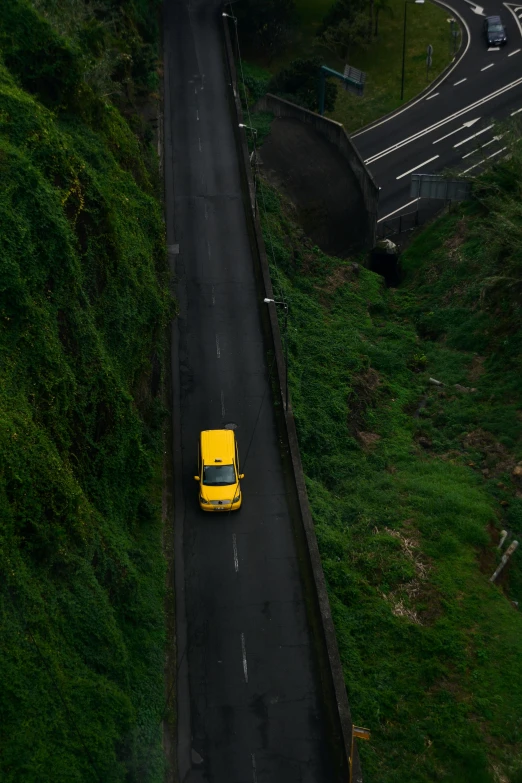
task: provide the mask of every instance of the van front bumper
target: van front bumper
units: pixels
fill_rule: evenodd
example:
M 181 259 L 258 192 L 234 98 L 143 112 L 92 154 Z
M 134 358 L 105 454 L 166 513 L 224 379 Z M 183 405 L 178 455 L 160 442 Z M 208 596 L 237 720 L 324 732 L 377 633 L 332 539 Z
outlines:
M 221 504 L 215 502 L 213 503 L 206 503 L 199 499 L 199 504 L 201 509 L 208 512 L 218 512 L 234 511 L 238 510 L 241 506 L 242 502 L 242 496 L 241 494 L 238 501 L 231 504 L 230 502 L 222 501 Z

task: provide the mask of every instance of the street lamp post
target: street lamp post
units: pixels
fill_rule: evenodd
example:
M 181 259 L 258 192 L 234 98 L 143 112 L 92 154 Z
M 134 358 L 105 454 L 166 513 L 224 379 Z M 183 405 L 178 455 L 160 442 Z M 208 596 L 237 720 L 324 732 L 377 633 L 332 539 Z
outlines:
M 404 16 L 403 39 L 402 68 L 401 91 L 401 101 L 403 100 L 404 92 L 405 70 L 405 62 L 406 40 L 406 33 L 407 11 L 407 4 L 424 4 L 425 0 L 405 0 L 404 7 Z
M 264 303 L 268 304 L 272 303 L 283 307 L 285 316 L 283 331 L 284 335 L 285 357 L 285 411 L 288 411 L 289 394 L 288 379 L 288 304 L 282 301 L 278 301 L 270 298 L 264 298 Z

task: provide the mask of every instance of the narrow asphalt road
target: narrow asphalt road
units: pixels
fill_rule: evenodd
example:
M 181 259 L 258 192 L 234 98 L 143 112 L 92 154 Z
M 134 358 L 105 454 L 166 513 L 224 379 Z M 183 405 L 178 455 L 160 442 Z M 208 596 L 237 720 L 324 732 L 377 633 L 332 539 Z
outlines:
M 262 338 L 260 302 L 248 238 L 220 36 L 220 5 L 214 0 L 165 0 L 164 23 L 165 93 L 165 158 L 167 239 L 180 310 L 174 331 L 173 348 L 177 544 L 183 539 L 183 549 L 177 552 L 177 593 L 179 762 L 180 780 L 219 783 L 331 783 L 335 778 L 332 772 L 288 501 L 269 384 L 269 371 Z M 194 479 L 199 430 L 237 424 L 244 497 L 241 511 L 224 515 L 204 514 L 197 504 L 198 486 Z
M 522 5 L 504 3 L 499 0 L 483 0 L 484 6 L 465 0 L 452 0 L 451 6 L 456 10 L 466 26 L 464 55 L 443 81 L 410 106 L 352 136 L 354 142 L 381 189 L 379 211 L 380 222 L 416 207 L 410 196 L 411 172 L 436 173 L 450 169 L 472 176 L 480 171 L 485 162 L 508 153 L 497 124 L 516 115 L 522 107 Z M 497 14 L 502 17 L 508 34 L 508 44 L 502 48 L 487 47 L 482 34 L 482 26 L 485 16 Z M 411 11 L 422 15 L 422 5 Z

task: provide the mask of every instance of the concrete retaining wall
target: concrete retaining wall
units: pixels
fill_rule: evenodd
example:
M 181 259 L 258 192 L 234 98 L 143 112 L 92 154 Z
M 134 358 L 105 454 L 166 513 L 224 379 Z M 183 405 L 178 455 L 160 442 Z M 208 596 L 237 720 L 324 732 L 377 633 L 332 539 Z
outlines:
M 366 233 L 366 243 L 369 248 L 373 247 L 375 243 L 379 194 L 379 189 L 364 162 L 345 130 L 343 125 L 269 93 L 268 93 L 256 103 L 255 110 L 271 112 L 277 117 L 293 118 L 310 125 L 337 148 L 345 159 L 352 170 L 359 184 L 368 217 L 368 225 Z
M 283 435 L 288 449 L 291 477 L 296 504 L 296 535 L 302 544 L 300 558 L 302 576 L 306 586 L 307 609 L 317 661 L 319 690 L 322 698 L 336 773 L 335 783 L 345 783 L 349 780 L 352 722 L 323 570 L 305 484 L 294 417 L 290 404 L 285 412 L 286 370 L 282 342 L 276 310 L 273 306 L 264 308 L 262 312 L 270 349 L 274 352 L 279 401 L 284 412 Z M 231 89 L 231 105 L 240 165 L 245 208 L 253 256 L 258 268 L 262 297 L 274 298 L 268 261 L 255 201 L 255 193 L 245 133 L 238 126 L 244 119 L 239 95 L 233 51 L 227 19 L 223 18 L 224 48 Z M 353 762 L 353 783 L 362 783 L 362 776 L 356 747 Z M 347 137 L 347 149 L 353 149 Z

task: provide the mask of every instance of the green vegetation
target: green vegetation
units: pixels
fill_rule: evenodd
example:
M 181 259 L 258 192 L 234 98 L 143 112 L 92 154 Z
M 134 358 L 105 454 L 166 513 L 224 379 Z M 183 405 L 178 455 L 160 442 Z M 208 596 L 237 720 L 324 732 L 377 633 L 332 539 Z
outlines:
M 367 72 L 367 80 L 364 97 L 360 98 L 338 87 L 335 108 L 326 112 L 327 116 L 342 123 L 348 131 L 352 132 L 400 106 L 404 0 L 374 0 L 372 35 L 369 41 L 360 34 L 349 41 L 347 60 L 342 46 L 319 46 L 319 36 L 323 27 L 323 21 L 334 4 L 329 0 L 296 0 L 297 22 L 288 34 L 285 46 L 274 55 L 267 56 L 266 50 L 246 48 L 246 59 L 255 66 L 260 88 L 267 85 L 271 78 L 296 60 L 305 60 L 318 55 L 324 64 L 342 72 L 346 62 Z M 410 6 L 408 10 L 405 81 L 405 102 L 421 92 L 452 60 L 452 45 L 447 11 L 427 1 L 423 6 Z M 433 46 L 433 60 L 428 81 L 426 74 L 426 49 L 429 43 Z M 368 13 L 368 2 L 354 3 L 364 17 Z M 347 30 L 356 29 L 359 20 L 358 16 L 352 24 L 348 23 Z M 378 19 L 378 33 L 375 34 L 375 15 Z M 240 19 L 239 30 L 240 38 L 244 35 Z M 284 88 L 278 92 L 288 94 Z
M 165 328 L 170 311 L 161 206 L 157 199 L 157 166 L 133 106 L 137 95 L 145 96 L 155 80 L 144 65 L 156 39 L 155 1 L 120 0 L 115 25 L 113 3 L 86 4 L 77 0 L 13 1 L 0 4 L 0 271 L 1 364 L 0 375 L 0 656 L 2 717 L 0 779 L 28 783 L 161 781 L 164 769 L 160 727 L 164 703 L 163 676 L 165 634 L 163 608 L 165 566 L 161 546 L 160 492 L 163 419 L 162 374 Z M 128 73 L 104 65 L 104 38 L 109 32 L 116 61 L 128 53 Z M 111 87 L 137 132 L 137 137 L 101 86 Z M 98 64 L 105 69 L 103 80 L 92 78 Z
M 372 741 L 360 746 L 366 783 L 427 783 L 434 780 L 469 783 L 520 782 L 522 735 L 522 617 L 510 600 L 522 601 L 522 561 L 519 551 L 496 587 L 488 581 L 501 557 L 496 548 L 502 527 L 510 531 L 509 541 L 522 535 L 521 300 L 522 239 L 521 156 L 518 147 L 512 158 L 482 178 L 476 186 L 476 201 L 437 221 L 413 242 L 403 258 L 406 279 L 398 289 L 385 289 L 382 279 L 363 267 L 323 255 L 293 222 L 291 206 L 265 183 L 262 221 L 276 291 L 290 302 L 290 386 L 305 473 L 354 721 L 372 729 Z M 429 376 L 441 381 L 445 386 L 432 386 Z

